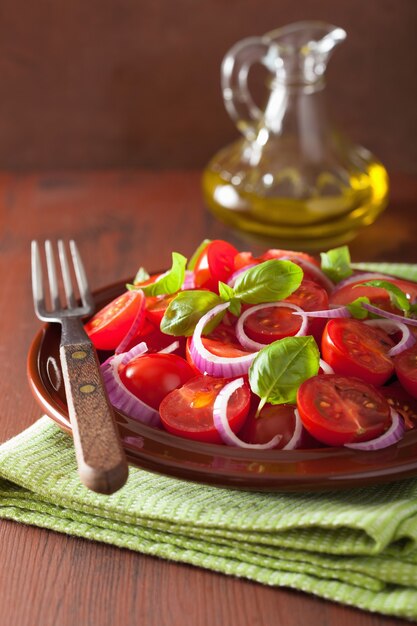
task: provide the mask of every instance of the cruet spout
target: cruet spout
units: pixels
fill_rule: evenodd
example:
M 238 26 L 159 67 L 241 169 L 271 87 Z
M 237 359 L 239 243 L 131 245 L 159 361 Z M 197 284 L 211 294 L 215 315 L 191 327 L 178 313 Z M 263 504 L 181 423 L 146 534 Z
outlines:
M 342 28 L 319 21 L 300 21 L 269 32 L 265 36 L 271 43 L 269 56 L 265 59 L 268 69 L 275 74 L 278 81 L 289 83 L 314 83 L 324 75 L 332 50 L 346 38 L 346 33 Z

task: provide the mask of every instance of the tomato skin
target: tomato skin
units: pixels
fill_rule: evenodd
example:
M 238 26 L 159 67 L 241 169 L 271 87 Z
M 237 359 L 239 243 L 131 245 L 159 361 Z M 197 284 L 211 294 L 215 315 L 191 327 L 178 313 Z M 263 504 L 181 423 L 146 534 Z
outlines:
M 167 394 L 181 386 L 189 380 L 195 375 L 193 370 L 185 360 L 178 355 L 170 354 L 156 354 L 144 354 L 134 359 L 127 364 L 119 367 L 119 375 L 121 380 L 128 390 L 145 403 L 158 411 L 160 404 Z
M 312 311 L 325 310 L 329 308 L 329 299 L 327 291 L 316 282 L 304 278 L 299 288 L 288 297 L 285 301 L 296 305 L 306 311 Z M 310 317 L 308 320 L 308 333 L 313 335 L 317 343 L 320 345 L 322 335 L 327 321 L 325 318 L 314 318 Z
M 227 242 L 222 240 L 213 240 L 205 247 L 196 261 L 194 269 L 195 288 L 207 288 L 214 292 L 218 293 L 218 281 L 226 282 L 235 270 L 234 260 L 239 251 L 236 248 Z
M 245 442 L 253 444 L 263 444 L 272 440 L 275 435 L 282 435 L 281 439 L 273 449 L 281 449 L 289 442 L 293 435 L 295 427 L 296 421 L 294 413 L 296 406 L 287 404 L 275 405 L 266 404 L 261 410 L 259 416 L 255 417 L 256 411 L 256 407 L 250 413 L 242 429 L 239 433 L 239 437 Z
M 263 261 L 274 259 L 280 259 L 284 257 L 291 257 L 295 263 L 297 259 L 304 260 L 320 268 L 320 262 L 312 256 L 307 253 L 289 250 L 275 249 L 269 249 L 259 257 Z
M 368 326 L 357 320 L 345 318 L 331 320 L 327 323 L 323 333 L 321 349 L 323 359 L 332 367 L 337 375 L 357 377 L 370 384 L 377 386 L 384 384 L 394 373 L 394 365 L 392 359 L 386 354 L 394 344 L 388 334 L 379 329 Z
M 146 314 L 147 320 L 155 326 L 159 327 L 165 312 L 167 308 L 172 301 L 177 295 L 177 293 L 158 296 L 150 296 L 146 297 Z
M 162 423 L 167 431 L 175 435 L 198 441 L 221 444 L 222 440 L 214 425 L 213 416 L 213 408 L 214 402 L 219 392 L 230 380 L 200 375 L 190 380 L 180 388 L 173 391 L 161 402 L 159 409 Z M 236 390 L 229 400 L 228 409 L 228 419 L 231 429 L 236 433 L 240 430 L 248 414 L 250 403 L 250 390 L 246 383 Z
M 264 344 L 268 344 L 288 336 L 293 336 L 298 332 L 301 326 L 302 320 L 299 315 L 294 315 L 294 310 L 289 308 L 283 307 L 272 306 L 259 309 L 247 317 L 245 322 L 244 329 L 247 335 L 254 341 Z
M 395 371 L 401 384 L 404 388 L 413 398 L 417 398 L 417 344 L 413 344 L 415 345 L 404 351 L 395 357 L 394 360 Z
M 413 397 L 406 391 L 397 379 L 393 382 L 380 388 L 380 392 L 387 398 L 388 404 L 403 417 L 406 429 L 409 430 L 417 427 L 417 399 Z
M 382 435 L 391 423 L 390 405 L 384 396 L 374 387 L 359 379 L 332 375 L 313 377 L 304 381 L 297 392 L 297 405 L 302 422 L 305 427 L 314 438 L 330 446 L 340 446 L 345 444 L 370 440 Z
M 145 315 L 143 306 L 144 302 L 144 295 L 142 291 L 138 290 L 128 290 L 113 300 L 94 315 L 85 325 L 85 330 L 96 348 L 102 350 L 114 350 L 118 346 L 128 333 L 136 317 L 143 307 L 143 316 L 138 329 L 138 333 L 145 322 Z
M 239 270 L 245 267 L 252 265 L 259 264 L 261 261 L 257 259 L 253 256 L 251 252 L 245 252 L 238 252 L 234 259 L 234 267 L 235 271 Z

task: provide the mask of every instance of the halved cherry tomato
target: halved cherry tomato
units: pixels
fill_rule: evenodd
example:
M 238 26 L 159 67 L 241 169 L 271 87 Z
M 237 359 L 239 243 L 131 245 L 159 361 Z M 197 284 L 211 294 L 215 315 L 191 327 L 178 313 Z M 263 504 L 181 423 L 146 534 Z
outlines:
M 400 382 L 407 392 L 417 399 L 417 344 L 415 344 L 410 348 L 402 352 L 394 358 L 395 371 Z
M 403 418 L 407 430 L 412 429 L 417 427 L 417 399 L 411 396 L 402 386 L 398 380 L 396 380 L 392 383 L 380 388 L 380 392 L 386 397 L 390 406 L 398 412 Z
M 144 293 L 138 289 L 125 292 L 96 313 L 85 325 L 85 329 L 96 348 L 102 350 L 113 350 L 118 346 L 128 333 L 136 317 L 143 307 L 144 299 Z M 145 313 L 143 308 L 143 317 L 141 324 L 145 323 Z
M 303 425 L 317 440 L 332 446 L 339 446 L 344 444 L 371 440 L 381 435 L 391 424 L 390 406 L 384 396 L 372 386 L 356 378 L 348 378 L 334 375 L 316 376 L 306 380 L 300 387 L 297 394 L 297 405 Z
M 194 269 L 195 277 L 195 286 L 198 288 L 206 288 L 218 293 L 218 281 L 226 282 L 231 275 L 235 270 L 234 260 L 239 251 L 236 248 L 227 242 L 222 240 L 213 240 L 204 248 L 196 262 Z
M 175 297 L 176 297 L 177 293 L 169 294 L 157 296 L 150 296 L 146 297 L 146 316 L 148 320 L 154 325 L 158 327 L 160 326 L 161 321 L 168 306 Z
M 162 422 L 166 430 L 176 435 L 199 441 L 214 443 L 223 443 L 220 436 L 214 425 L 213 416 L 213 408 L 214 402 L 219 392 L 229 380 L 207 376 L 199 376 L 192 379 L 180 388 L 167 395 L 160 405 L 159 409 Z M 231 430 L 236 433 L 240 430 L 246 418 L 250 404 L 250 391 L 246 382 L 242 387 L 238 388 L 231 397 L 228 404 L 227 416 Z
M 286 307 L 269 306 L 258 310 L 251 314 L 246 318 L 244 329 L 247 335 L 253 340 L 260 343 L 268 344 L 288 336 L 293 336 L 299 331 L 302 321 L 300 315 L 294 315 L 294 310 Z
M 247 355 L 248 353 L 241 345 L 238 341 L 235 334 L 234 327 L 221 323 L 210 334 L 202 338 L 203 346 L 213 354 L 222 357 L 232 358 Z M 188 337 L 186 344 L 186 358 L 189 363 L 194 366 L 190 350 L 191 337 Z
M 384 289 L 360 284 L 364 281 L 358 280 L 334 291 L 329 298 L 330 304 L 345 305 L 350 303 L 360 297 L 367 297 L 374 305 L 387 310 L 392 310 L 398 313 L 402 313 L 397 309 L 391 306 L 388 292 Z M 395 279 L 387 278 L 386 280 L 401 289 L 408 297 L 412 303 L 417 302 L 417 283 L 412 282 L 400 279 Z
M 315 311 L 328 309 L 329 300 L 327 291 L 316 282 L 304 278 L 299 288 L 288 297 L 285 301 L 296 305 L 306 311 Z M 308 333 L 313 335 L 319 345 L 320 345 L 322 334 L 326 323 L 326 319 L 320 318 L 314 318 L 310 317 L 308 321 Z
M 144 354 L 132 360 L 126 365 L 120 367 L 119 372 L 120 379 L 129 391 L 150 406 L 157 410 L 162 400 L 172 391 L 181 386 L 191 378 L 195 376 L 194 371 L 184 359 L 174 354 L 157 354 Z
M 261 261 L 253 256 L 251 252 L 243 251 L 245 252 L 238 252 L 234 259 L 234 267 L 235 271 L 251 265 L 257 264 L 261 262 Z
M 390 336 L 384 331 L 378 328 L 368 326 L 357 320 L 346 318 L 330 320 L 326 325 L 322 339 L 322 357 L 332 367 L 336 374 L 357 377 L 371 384 L 378 386 L 383 384 L 394 374 L 394 367 L 393 360 L 386 354 L 394 344 Z
M 279 259 L 285 257 L 290 257 L 294 258 L 294 262 L 298 258 L 307 261 L 319 267 L 321 266 L 318 260 L 312 256 L 306 253 L 297 251 L 277 249 L 269 249 L 259 257 L 263 261 L 274 259 Z
M 259 415 L 255 417 L 255 411 L 251 411 L 242 429 L 239 433 L 239 437 L 245 442 L 255 444 L 263 444 L 269 442 L 275 435 L 281 435 L 281 439 L 275 447 L 277 449 L 282 449 L 290 440 L 293 437 L 296 421 L 294 413 L 296 406 L 287 404 L 275 405 L 266 404 L 262 409 Z

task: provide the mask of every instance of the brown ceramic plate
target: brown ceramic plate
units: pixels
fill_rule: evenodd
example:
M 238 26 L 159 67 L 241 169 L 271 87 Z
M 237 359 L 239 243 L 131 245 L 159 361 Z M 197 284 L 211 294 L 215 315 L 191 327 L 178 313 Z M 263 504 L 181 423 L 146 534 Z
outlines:
M 355 487 L 403 479 L 417 474 L 417 430 L 408 432 L 398 444 L 379 451 L 367 452 L 354 451 L 344 448 L 323 448 L 293 451 L 251 451 L 224 446 L 194 442 L 139 423 L 116 411 L 116 418 L 129 462 L 143 469 L 188 480 L 228 487 L 267 491 L 301 491 L 337 489 L 341 487 Z M 33 393 L 44 411 L 68 434 L 71 430 L 63 386 L 59 355 L 60 326 L 48 323 L 35 337 L 30 348 L 28 358 L 28 376 Z M 105 288 L 95 293 L 97 308 L 102 307 L 122 292 L 127 280 Z

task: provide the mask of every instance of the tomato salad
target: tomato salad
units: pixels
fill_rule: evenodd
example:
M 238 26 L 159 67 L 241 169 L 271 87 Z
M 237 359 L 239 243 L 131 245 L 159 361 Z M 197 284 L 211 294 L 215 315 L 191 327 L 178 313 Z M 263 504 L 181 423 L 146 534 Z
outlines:
M 271 249 L 256 257 L 249 252 L 241 252 L 224 240 L 204 240 L 190 260 L 174 251 L 170 270 L 151 276 L 142 267 L 125 292 L 94 315 L 85 326 L 103 361 L 101 367 L 112 405 L 122 412 L 139 421 L 179 436 L 199 441 L 257 449 L 288 449 L 324 446 L 346 446 L 361 450 L 374 450 L 392 445 L 417 424 L 417 283 L 402 277 L 353 270 L 346 245 L 321 254 L 320 260 L 301 252 Z

